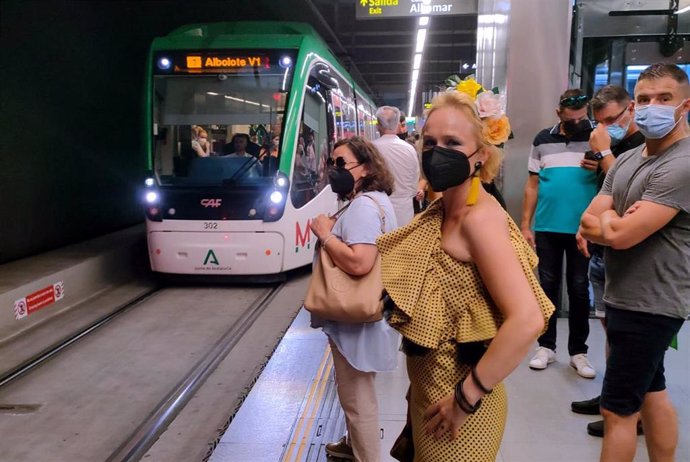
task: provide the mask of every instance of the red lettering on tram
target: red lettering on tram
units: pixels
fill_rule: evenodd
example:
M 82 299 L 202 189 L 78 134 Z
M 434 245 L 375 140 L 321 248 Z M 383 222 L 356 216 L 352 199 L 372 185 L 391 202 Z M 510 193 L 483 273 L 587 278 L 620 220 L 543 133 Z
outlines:
M 306 225 L 304 233 L 303 233 L 299 222 L 296 222 L 295 246 L 305 247 L 311 240 L 311 233 L 310 226 L 312 220 L 308 219 Z

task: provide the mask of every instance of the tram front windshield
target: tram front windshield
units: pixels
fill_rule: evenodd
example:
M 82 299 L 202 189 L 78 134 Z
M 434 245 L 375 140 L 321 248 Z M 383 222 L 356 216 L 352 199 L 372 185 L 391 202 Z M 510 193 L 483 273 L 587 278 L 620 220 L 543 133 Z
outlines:
M 228 73 L 203 71 L 197 73 L 174 66 L 172 72 L 155 72 L 153 86 L 153 162 L 156 175 L 161 185 L 203 186 L 231 186 L 265 182 L 264 178 L 273 177 L 277 169 L 284 111 L 292 75 L 291 69 L 277 62 L 266 62 L 260 69 L 234 70 Z

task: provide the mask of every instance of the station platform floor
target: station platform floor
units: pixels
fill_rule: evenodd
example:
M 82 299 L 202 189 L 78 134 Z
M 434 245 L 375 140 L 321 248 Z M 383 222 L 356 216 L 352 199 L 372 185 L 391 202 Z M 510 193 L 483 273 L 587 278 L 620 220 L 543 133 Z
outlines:
M 211 456 L 210 462 L 305 461 L 327 461 L 324 445 L 341 437 L 345 424 L 334 387 L 332 361 L 325 334 L 318 330 L 309 328 L 309 314 L 302 309 L 297 316 Z M 568 364 L 567 347 L 567 319 L 558 319 L 558 360 L 543 371 L 531 371 L 527 365 L 531 352 L 506 381 L 509 400 L 508 422 L 497 462 L 582 462 L 599 460 L 602 439 L 587 435 L 586 424 L 601 417 L 574 414 L 570 409 L 570 402 L 595 397 L 601 389 L 604 367 L 604 334 L 598 319 L 590 320 L 589 356 L 598 376 L 590 380 L 579 377 Z M 679 350 L 668 349 L 665 363 L 668 389 L 679 416 L 680 440 L 676 457 L 677 461 L 690 461 L 690 330 L 686 324 L 679 334 Z M 377 379 L 382 445 L 381 461 L 395 461 L 388 453 L 405 422 L 406 403 L 404 397 L 408 386 L 404 355 L 400 353 L 398 367 L 395 371 L 378 374 Z M 635 462 L 648 461 L 644 438 L 639 436 Z

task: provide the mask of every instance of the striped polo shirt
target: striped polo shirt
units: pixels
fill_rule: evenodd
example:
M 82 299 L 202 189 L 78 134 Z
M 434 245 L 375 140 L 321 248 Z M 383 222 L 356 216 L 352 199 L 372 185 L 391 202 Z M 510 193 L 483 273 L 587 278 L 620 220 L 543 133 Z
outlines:
M 574 234 L 577 232 L 581 216 L 597 192 L 597 176 L 595 172 L 582 168 L 580 163 L 589 147 L 589 130 L 578 134 L 572 138 L 568 138 L 560 133 L 560 123 L 550 128 L 544 129 L 535 137 L 529 158 L 528 165 L 529 173 L 539 175 L 539 181 L 534 231 Z

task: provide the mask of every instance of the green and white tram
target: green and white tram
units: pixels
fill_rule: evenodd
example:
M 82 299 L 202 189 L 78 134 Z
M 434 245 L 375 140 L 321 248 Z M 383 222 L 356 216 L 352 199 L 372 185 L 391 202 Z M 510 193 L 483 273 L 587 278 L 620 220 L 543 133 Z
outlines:
M 309 229 L 310 219 L 319 214 L 335 212 L 338 201 L 327 182 L 326 161 L 336 140 L 358 134 L 372 139 L 375 135 L 375 105 L 351 79 L 309 24 L 279 22 L 238 22 L 188 25 L 152 42 L 147 69 L 145 99 L 145 137 L 150 173 L 144 194 L 148 246 L 151 266 L 155 272 L 197 275 L 271 275 L 309 264 L 312 260 L 315 240 Z

